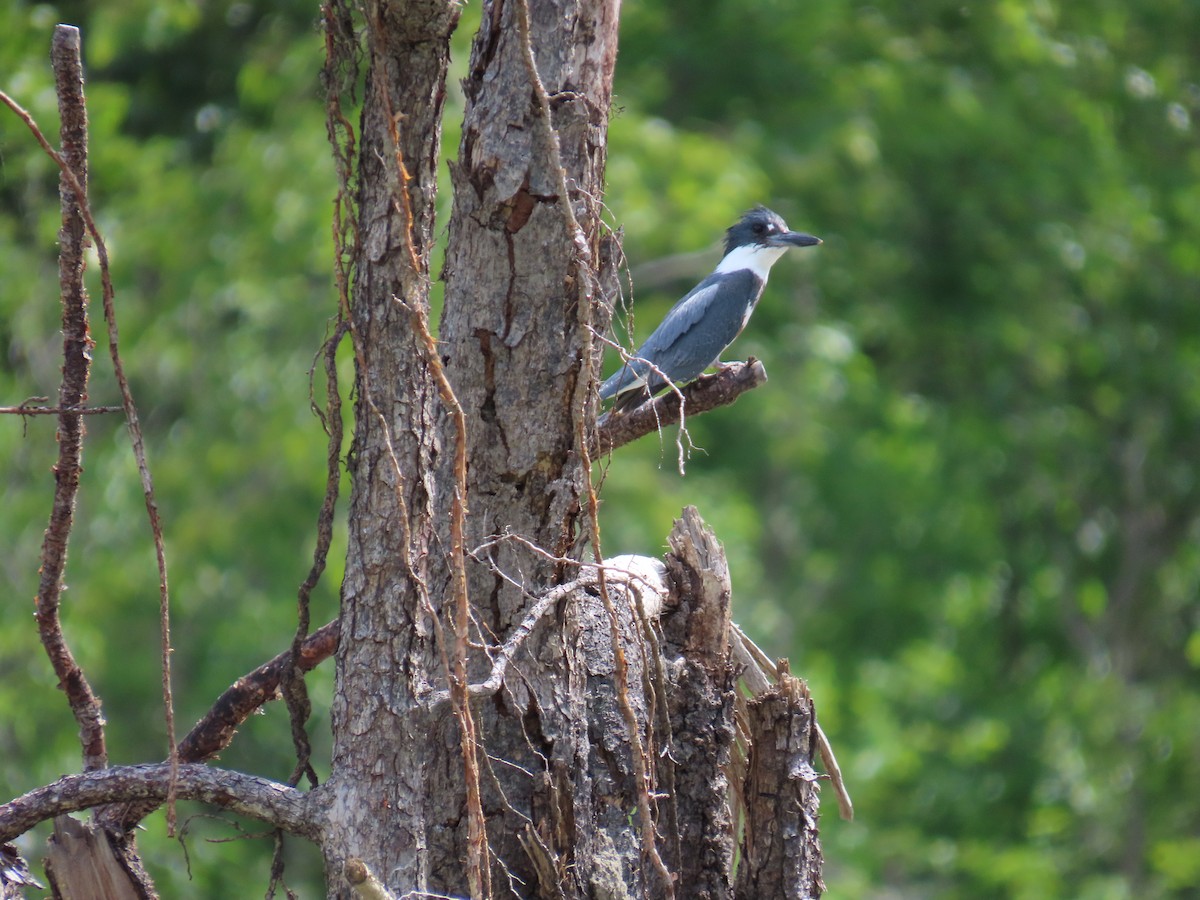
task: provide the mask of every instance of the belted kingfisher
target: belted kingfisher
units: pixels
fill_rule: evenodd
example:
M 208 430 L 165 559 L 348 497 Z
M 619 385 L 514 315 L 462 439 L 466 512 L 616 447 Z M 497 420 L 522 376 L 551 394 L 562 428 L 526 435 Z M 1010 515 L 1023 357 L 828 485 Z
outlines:
M 772 265 L 790 248 L 820 245 L 820 238 L 789 230 L 782 217 L 761 205 L 743 215 L 726 233 L 724 255 L 716 269 L 673 306 L 658 327 L 621 368 L 600 386 L 601 400 L 616 396 L 613 411 L 625 411 L 641 404 L 673 382 L 687 382 L 697 377 L 708 367 L 719 362 L 719 356 L 743 330 L 761 296 Z

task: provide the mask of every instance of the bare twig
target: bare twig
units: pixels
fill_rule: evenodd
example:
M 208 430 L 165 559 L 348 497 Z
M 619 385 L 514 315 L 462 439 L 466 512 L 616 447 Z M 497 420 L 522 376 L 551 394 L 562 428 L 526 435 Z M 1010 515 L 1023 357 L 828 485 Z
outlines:
M 87 297 L 83 282 L 86 230 L 82 210 L 86 200 L 87 162 L 87 126 L 79 58 L 79 30 L 60 25 L 55 34 L 51 52 L 60 107 L 62 155 L 52 149 L 29 114 L 2 92 L 0 97 L 28 126 L 41 146 L 60 165 L 60 194 L 62 206 L 59 266 L 60 287 L 63 310 L 63 377 L 59 392 L 59 409 L 68 410 L 86 405 L 92 343 L 88 328 Z M 84 430 L 80 413 L 59 412 L 58 434 L 59 456 L 54 468 L 56 484 L 51 513 L 43 544 L 36 614 L 41 640 L 80 728 L 84 770 L 104 769 L 107 760 L 101 704 L 69 649 L 60 626 L 59 609 L 69 541 L 80 477 Z
M 348 5 L 325 1 L 321 5 L 327 51 L 322 76 L 326 94 L 326 126 L 338 180 L 331 227 L 335 251 L 334 270 L 338 301 L 336 324 L 323 349 L 326 380 L 326 407 L 323 411 L 313 402 L 310 372 L 310 402 L 328 435 L 326 495 L 318 521 L 318 543 L 309 577 L 301 587 L 298 598 L 298 625 L 291 653 L 289 679 L 299 680 L 299 676 L 324 658 L 316 659 L 306 666 L 305 652 L 324 631 L 332 638 L 323 642 L 330 655 L 337 647 L 338 623 L 330 623 L 310 637 L 304 636 L 310 624 L 309 597 L 324 568 L 332 535 L 333 514 L 340 484 L 340 457 L 343 435 L 340 389 L 337 376 L 336 353 L 343 337 L 349 333 L 370 408 L 378 413 L 371 398 L 364 355 L 353 325 L 349 293 L 358 233 L 352 189 L 357 151 L 355 130 L 340 106 L 344 94 L 353 98 L 358 72 L 358 42 Z M 306 703 L 298 710 L 289 702 L 289 713 L 297 755 L 296 775 L 304 768 L 315 783 L 315 775 L 309 762 L 310 745 L 303 725 L 312 708 Z
M 703 376 L 673 392 L 668 393 L 629 412 L 620 414 L 608 413 L 598 421 L 596 438 L 590 449 L 594 454 L 609 453 L 643 436 L 681 421 L 681 399 L 688 415 L 693 416 L 732 403 L 743 393 L 767 382 L 766 370 L 760 361 L 750 357 L 747 361 L 731 363 L 715 374 Z
M 734 623 L 731 627 L 731 648 L 735 662 L 743 668 L 741 678 L 753 696 L 759 696 L 780 681 L 780 667 Z M 831 744 L 816 718 L 813 723 L 816 734 L 818 750 L 824 767 L 836 794 L 841 818 L 852 821 L 854 814 L 853 804 Z
M 68 415 L 75 416 L 117 413 L 123 412 L 123 408 L 118 406 L 108 406 L 90 407 L 82 406 L 68 407 L 56 406 L 52 407 L 19 405 L 19 406 L 0 407 L 0 415 L 16 415 L 25 416 L 48 415 Z
M 170 681 L 170 647 L 168 582 L 162 530 L 136 409 L 119 354 L 113 290 L 107 247 L 96 225 L 87 201 L 86 170 L 81 170 L 82 178 L 75 171 L 78 161 L 86 159 L 86 114 L 83 103 L 79 32 L 72 26 L 59 25 L 55 32 L 53 56 L 63 124 L 64 155 L 52 148 L 30 115 L 1 91 L 0 99 L 23 120 L 43 149 L 59 166 L 64 187 L 60 189 L 66 205 L 68 195 L 72 195 L 75 212 L 93 241 L 99 259 L 103 302 L 110 353 L 141 481 L 155 546 L 160 584 L 160 611 L 163 695 L 170 757 L 175 757 L 174 720 Z M 85 768 L 104 764 L 103 736 L 98 727 L 102 723 L 97 700 L 94 725 L 85 729 Z M 79 404 L 80 400 L 64 400 L 59 405 L 69 407 Z M 89 735 L 99 755 L 87 751 Z M 169 829 L 173 830 L 173 813 L 168 816 Z M 63 682 L 70 696 L 72 683 Z M 57 577 L 61 581 L 62 569 L 59 565 Z M 47 580 L 44 567 L 42 582 Z
M 591 574 L 554 587 L 535 599 L 534 604 L 527 610 L 523 619 L 510 633 L 501 646 L 496 650 L 491 671 L 485 681 L 468 684 L 467 693 L 473 697 L 493 696 L 502 687 L 509 664 L 519 648 L 543 617 L 560 601 L 585 587 L 598 584 L 598 577 Z M 451 700 L 451 691 L 440 690 L 430 694 L 427 702 L 431 708 Z M 500 576 L 518 588 L 525 590 L 520 582 L 503 572 L 493 567 Z
M 311 763 L 311 746 L 305 726 L 312 710 L 303 676 L 301 660 L 310 625 L 310 597 L 325 569 L 333 534 L 333 525 L 340 485 L 343 430 L 340 389 L 338 381 L 336 354 L 339 346 L 349 327 L 346 319 L 340 315 L 322 350 L 326 385 L 326 408 L 320 416 L 328 435 L 326 492 L 317 520 L 317 541 L 310 570 L 298 590 L 297 605 L 297 626 L 292 645 L 292 664 L 286 668 L 282 681 L 282 692 L 288 707 L 297 764 L 289 781 L 294 787 L 305 776 L 311 787 L 317 787 L 318 779 Z
M 180 798 L 198 800 L 258 819 L 300 836 L 315 840 L 320 838 L 319 816 L 308 804 L 309 795 L 288 786 L 252 775 L 195 764 L 181 765 L 174 771 L 169 763 L 149 765 L 125 766 L 67 776 L 0 805 L 0 844 L 14 839 L 39 823 L 57 815 L 129 800 L 161 804 L 173 789 Z
M 818 750 L 831 783 L 834 787 L 838 802 L 840 817 L 845 820 L 853 820 L 854 816 L 853 804 L 846 787 L 842 773 L 831 744 L 820 725 L 814 720 L 814 726 L 817 737 Z

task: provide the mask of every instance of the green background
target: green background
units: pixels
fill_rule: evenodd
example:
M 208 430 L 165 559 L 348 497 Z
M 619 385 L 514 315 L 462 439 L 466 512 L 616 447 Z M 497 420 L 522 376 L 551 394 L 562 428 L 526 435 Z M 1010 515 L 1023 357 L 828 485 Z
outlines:
M 828 793 L 822 830 L 831 898 L 1147 898 L 1200 896 L 1200 148 L 1200 8 L 1193 2 L 920 2 L 633 0 L 624 5 L 606 201 L 612 226 L 623 228 L 639 336 L 716 261 L 719 235 L 745 208 L 762 201 L 826 243 L 779 262 L 753 321 L 725 358 L 763 358 L 770 383 L 690 425 L 695 449 L 681 478 L 672 434 L 619 451 L 603 475 L 605 551 L 659 554 L 678 509 L 693 502 L 727 545 L 735 587 L 734 618 L 808 680 L 858 808 L 854 823 L 839 821 Z M 58 125 L 47 52 L 56 21 L 82 25 L 88 78 L 93 206 L 113 257 L 123 354 L 141 414 L 166 527 L 173 602 L 177 717 L 184 731 L 230 681 L 288 645 L 323 488 L 324 436 L 309 407 L 309 370 L 334 310 L 330 228 L 334 182 L 318 75 L 324 52 L 314 3 L 150 2 L 32 5 L 8 1 L 0 34 L 0 84 L 54 136 Z M 120 421 L 92 417 L 63 610 L 68 639 L 104 701 L 113 763 L 151 761 L 165 754 L 158 680 L 157 578 L 137 475 Z M 77 733 L 36 639 L 31 613 L 55 456 L 53 420 L 1 421 L 0 794 L 7 798 L 79 767 Z M 14 115 L 0 113 L 0 404 L 57 392 L 60 347 L 56 265 L 57 174 Z M 270 841 L 238 838 L 237 827 L 188 805 L 187 855 L 168 841 L 159 815 L 139 839 L 165 896 L 252 896 L 266 888 Z M 276 704 L 243 727 L 221 764 L 283 778 L 292 770 L 285 711 Z M 288 883 L 306 897 L 321 896 L 318 854 L 290 840 Z M 333 618 L 345 540 L 339 536 L 313 606 L 316 623 Z M 318 761 L 327 759 L 330 665 L 312 674 Z M 117 400 L 99 324 L 92 402 Z M 462 75 L 478 4 L 467 5 L 456 45 L 454 81 Z M 462 100 L 454 84 L 443 146 L 454 155 Z M 21 845 L 36 860 L 44 831 Z

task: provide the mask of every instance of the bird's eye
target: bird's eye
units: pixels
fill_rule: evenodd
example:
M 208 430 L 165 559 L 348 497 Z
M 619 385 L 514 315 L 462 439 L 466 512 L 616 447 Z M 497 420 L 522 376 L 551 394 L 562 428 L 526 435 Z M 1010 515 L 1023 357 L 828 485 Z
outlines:
M 768 226 L 763 223 L 759 222 L 754 224 L 753 229 L 754 233 L 761 234 L 768 230 Z

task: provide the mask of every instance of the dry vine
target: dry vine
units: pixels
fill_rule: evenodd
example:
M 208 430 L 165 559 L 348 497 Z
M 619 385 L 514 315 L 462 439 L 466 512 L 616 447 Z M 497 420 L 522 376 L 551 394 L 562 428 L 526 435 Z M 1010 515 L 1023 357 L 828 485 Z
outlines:
M 61 169 L 64 223 L 60 272 L 64 303 L 64 380 L 60 395 L 60 408 L 79 406 L 86 402 L 87 360 L 91 339 L 87 332 L 86 299 L 82 282 L 84 233 L 92 238 L 100 265 L 103 307 L 111 360 L 122 401 L 154 541 L 159 576 L 162 684 L 169 755 L 173 773 L 177 765 L 170 665 L 169 591 L 163 534 L 137 411 L 120 356 L 113 287 L 107 246 L 96 225 L 86 196 L 86 115 L 79 29 L 62 24 L 56 28 L 51 49 L 62 120 L 64 154 L 54 151 L 28 112 L 1 91 L 0 99 L 22 119 L 45 152 Z M 60 433 L 66 436 L 60 443 L 59 486 L 43 552 L 43 573 L 39 589 L 38 620 L 53 663 L 81 726 L 85 769 L 102 768 L 107 764 L 100 704 L 66 646 L 57 623 L 57 611 L 82 447 L 82 426 L 79 414 L 62 412 L 59 417 Z M 168 828 L 174 830 L 173 794 L 169 794 Z
M 599 595 L 608 617 L 615 666 L 614 675 L 618 705 L 624 718 L 637 778 L 637 805 L 644 852 L 656 871 L 664 897 L 674 898 L 674 879 L 659 854 L 653 810 L 653 769 L 642 741 L 639 723 L 629 699 L 629 674 L 617 614 L 609 593 L 604 569 L 601 565 L 598 580 Z M 532 43 L 528 0 L 517 0 L 516 15 L 522 54 L 536 106 L 538 135 L 549 171 L 553 174 L 567 238 L 575 253 L 575 271 L 584 283 L 583 296 L 595 302 L 598 290 L 586 239 L 572 208 L 558 141 L 555 133 L 548 94 L 538 71 Z M 582 302 L 578 304 L 581 329 L 584 336 L 582 386 L 574 413 L 577 444 L 586 478 L 587 504 L 586 513 L 593 551 L 597 563 L 602 563 L 597 495 L 591 481 L 591 464 L 586 411 L 591 404 L 595 381 L 595 355 L 592 348 L 591 303 Z

